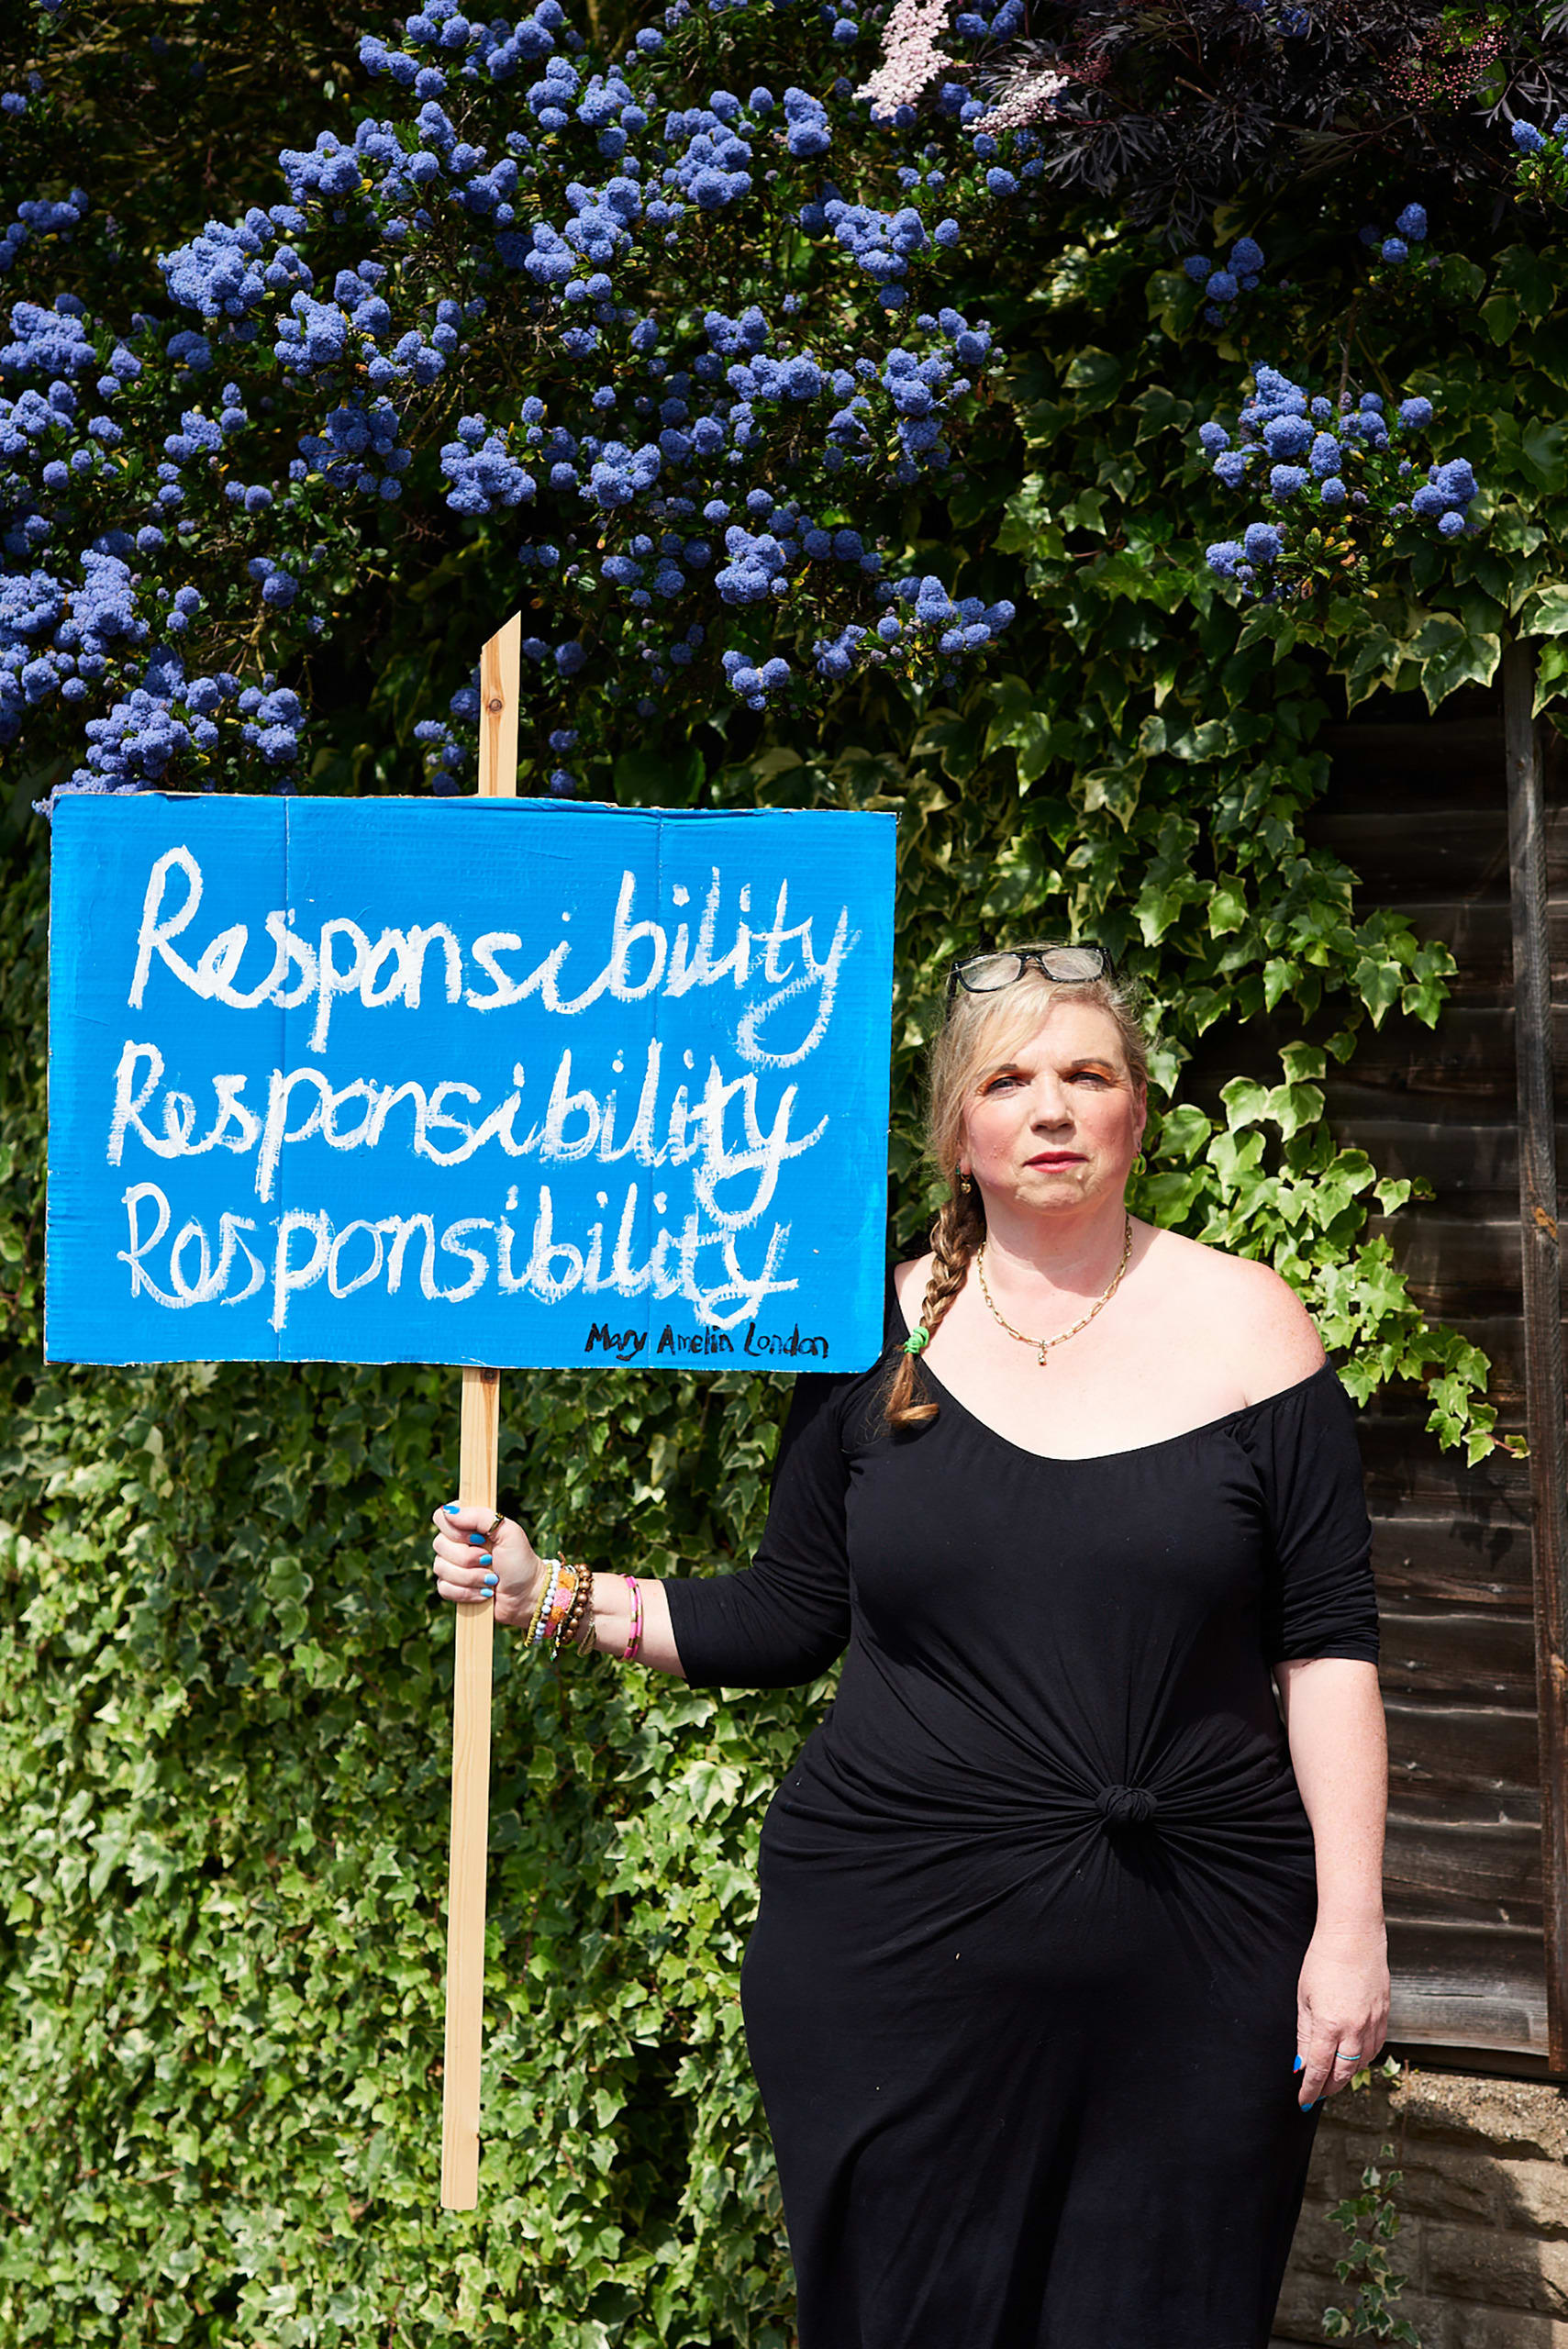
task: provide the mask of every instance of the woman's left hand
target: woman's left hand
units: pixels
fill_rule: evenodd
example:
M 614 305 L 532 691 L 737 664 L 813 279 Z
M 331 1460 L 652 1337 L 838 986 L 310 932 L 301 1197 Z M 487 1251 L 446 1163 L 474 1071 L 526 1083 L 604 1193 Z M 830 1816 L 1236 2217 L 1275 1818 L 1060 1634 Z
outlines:
M 1388 2021 L 1390 1995 L 1385 1932 L 1381 1924 L 1363 1926 L 1318 1925 L 1307 1953 L 1298 1981 L 1297 2051 L 1305 2065 L 1298 2078 L 1298 2101 L 1304 2108 L 1347 2087 L 1355 2070 L 1375 2059 L 1383 2045 Z

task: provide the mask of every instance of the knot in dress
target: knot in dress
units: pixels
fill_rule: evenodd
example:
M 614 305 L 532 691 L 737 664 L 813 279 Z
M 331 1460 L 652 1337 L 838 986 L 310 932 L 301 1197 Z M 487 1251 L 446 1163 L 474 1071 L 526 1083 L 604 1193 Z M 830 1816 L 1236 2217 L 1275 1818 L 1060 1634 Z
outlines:
M 917 1429 L 890 1431 L 880 1405 L 906 1332 L 889 1279 L 884 1355 L 867 1374 L 800 1377 L 780 1443 L 766 1530 L 750 1569 L 666 1585 L 677 1647 L 691 1685 L 762 1687 L 810 1682 L 843 1655 L 837 1696 L 770 1805 L 760 1840 L 761 1905 L 740 1978 L 747 2038 L 774 2142 L 797 2289 L 799 2349 L 1264 2349 L 1304 2186 L 1317 2116 L 1300 2112 L 1295 2074 L 1296 1980 L 1316 1917 L 1314 1852 L 1270 1673 L 1284 1658 L 1378 1655 L 1367 1524 L 1351 1411 L 1332 1368 L 1184 1435 L 1095 1459 L 1055 1459 L 1017 1446 L 969 1413 L 921 1364 L 940 1412 Z
M 1147 1824 L 1157 1817 L 1158 1798 L 1152 1789 L 1145 1787 L 1116 1784 L 1101 1787 L 1096 1797 L 1097 1808 L 1107 1827 Z

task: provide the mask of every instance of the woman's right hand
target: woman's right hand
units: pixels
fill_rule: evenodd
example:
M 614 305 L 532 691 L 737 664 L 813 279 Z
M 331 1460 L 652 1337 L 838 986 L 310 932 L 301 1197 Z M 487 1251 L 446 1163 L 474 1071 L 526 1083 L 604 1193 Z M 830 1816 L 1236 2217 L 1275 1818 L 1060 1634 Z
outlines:
M 443 1505 L 432 1514 L 435 1530 L 433 1571 L 439 1598 L 463 1605 L 494 1598 L 495 1621 L 504 1626 L 524 1626 L 529 1620 L 542 1587 L 546 1569 L 519 1524 L 503 1519 L 491 1541 L 484 1537 L 496 1514 L 488 1508 Z

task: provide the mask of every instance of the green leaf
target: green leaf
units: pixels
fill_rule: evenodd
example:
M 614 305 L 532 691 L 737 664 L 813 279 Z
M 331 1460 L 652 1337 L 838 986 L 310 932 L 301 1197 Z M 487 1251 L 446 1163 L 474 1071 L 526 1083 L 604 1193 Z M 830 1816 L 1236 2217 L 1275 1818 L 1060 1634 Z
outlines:
M 1327 1057 L 1324 1048 L 1299 1041 L 1289 1043 L 1281 1050 L 1280 1058 L 1288 1078 L 1294 1085 L 1322 1078 L 1326 1072 Z
M 1485 273 L 1478 264 L 1460 251 L 1450 251 L 1441 256 L 1440 263 L 1440 282 L 1444 294 L 1451 303 L 1467 308 L 1473 306 L 1485 285 Z
M 1211 761 L 1223 757 L 1234 745 L 1235 737 L 1229 721 L 1216 718 L 1202 722 L 1187 732 L 1172 740 L 1168 746 L 1172 755 L 1185 762 Z
M 995 545 L 1003 552 L 1026 552 L 1034 546 L 1050 518 L 1046 478 L 1038 473 L 1027 476 L 1017 492 L 1007 501 L 995 537 Z
M 1536 419 L 1527 424 L 1520 433 L 1519 447 L 1524 465 L 1542 489 L 1553 495 L 1562 493 L 1568 484 L 1568 466 L 1565 462 L 1563 427 Z
M 1538 715 L 1557 698 L 1562 682 L 1568 674 L 1568 644 L 1557 640 L 1544 643 L 1538 657 L 1533 714 Z
M 1480 305 L 1480 316 L 1494 343 L 1500 346 L 1509 341 L 1518 325 L 1521 313 L 1518 300 L 1511 293 L 1493 293 Z
M 1129 403 L 1131 412 L 1140 418 L 1134 445 L 1140 445 L 1158 434 L 1186 428 L 1195 413 L 1191 402 L 1179 398 L 1162 385 L 1150 385 Z
M 1063 530 L 1084 529 L 1104 535 L 1106 527 L 1104 519 L 1105 497 L 1103 491 L 1094 488 L 1084 488 L 1061 511 L 1059 518 Z
M 1558 637 L 1568 633 L 1568 586 L 1552 584 L 1537 591 L 1524 604 L 1519 612 L 1519 629 L 1521 634 L 1537 637 Z
M 1102 349 L 1089 346 L 1077 351 L 1062 380 L 1066 388 L 1083 395 L 1078 406 L 1086 413 L 1108 407 L 1121 387 L 1127 370 L 1127 362 Z
M 1220 1098 L 1226 1108 L 1228 1127 L 1232 1133 L 1256 1124 L 1271 1114 L 1272 1089 L 1250 1078 L 1239 1077 L 1229 1080 L 1220 1090 Z
M 1358 962 L 1353 971 L 1353 984 L 1372 1015 L 1374 1026 L 1379 1027 L 1386 1014 L 1399 1000 L 1403 981 L 1403 971 L 1397 963 L 1367 955 Z
M 1160 1121 L 1156 1146 L 1160 1156 L 1190 1160 L 1207 1144 L 1213 1130 L 1211 1119 L 1194 1104 L 1177 1104 L 1164 1113 Z
M 1460 618 L 1440 612 L 1428 620 L 1409 646 L 1409 655 L 1417 666 L 1420 687 L 1433 712 L 1448 696 L 1467 683 L 1490 684 L 1501 657 L 1501 639 L 1496 631 L 1472 631 Z
M 1562 281 L 1558 271 L 1551 266 L 1546 257 L 1520 243 L 1506 250 L 1498 258 L 1495 271 L 1498 284 L 1507 288 L 1518 297 L 1518 306 L 1533 327 L 1539 327 L 1554 310 L 1562 299 Z
M 1269 1097 L 1269 1114 L 1278 1125 L 1283 1139 L 1288 1141 L 1305 1127 L 1315 1124 L 1322 1115 L 1325 1098 L 1319 1086 L 1308 1084 L 1291 1084 L 1273 1089 Z
M 1264 1007 L 1272 1013 L 1290 991 L 1296 977 L 1295 966 L 1285 958 L 1272 957 L 1265 963 L 1263 973 Z

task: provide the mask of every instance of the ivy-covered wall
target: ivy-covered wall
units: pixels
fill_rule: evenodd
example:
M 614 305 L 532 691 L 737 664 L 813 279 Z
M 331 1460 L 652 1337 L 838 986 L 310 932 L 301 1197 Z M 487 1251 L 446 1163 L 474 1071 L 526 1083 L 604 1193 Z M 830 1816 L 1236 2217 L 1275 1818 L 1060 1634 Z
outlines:
M 754 1830 L 825 1691 L 717 1701 L 606 1665 L 550 1675 L 498 1665 L 481 2209 L 442 2216 L 437 2205 L 451 1629 L 427 1592 L 428 1514 L 456 1472 L 455 1373 L 194 1365 L 134 1374 L 42 1364 L 47 831 L 27 814 L 76 755 L 47 732 L 14 747 L 0 976 L 0 1284 L 5 1289 L 0 1767 L 10 1852 L 0 1954 L 0 2340 L 39 2343 L 497 2344 L 542 2349 L 784 2349 L 792 2332 L 776 2187 L 740 2041 L 735 1976 L 754 1899 Z M 1483 1360 L 1420 1315 L 1367 1214 L 1406 1194 L 1325 1125 L 1321 1078 L 1388 1017 L 1440 1021 L 1447 954 L 1358 896 L 1353 874 L 1303 841 L 1327 718 L 1377 694 L 1490 680 L 1507 630 L 1538 635 L 1549 717 L 1567 674 L 1564 250 L 1543 165 L 1522 189 L 1507 125 L 1461 86 L 1473 171 L 1440 142 L 1314 181 L 1242 182 L 1206 217 L 1206 263 L 1255 240 L 1228 295 L 1105 186 L 1002 172 L 953 108 L 876 143 L 835 74 L 846 42 L 806 8 L 672 15 L 670 67 L 693 102 L 765 72 L 824 94 L 845 195 L 892 204 L 914 139 L 929 144 L 965 237 L 925 254 L 916 293 L 989 317 L 998 355 L 952 403 L 953 466 L 878 484 L 890 567 L 1016 612 L 976 664 L 862 665 L 786 715 L 736 696 L 716 665 L 728 606 L 714 605 L 709 685 L 670 688 L 638 721 L 606 696 L 584 704 L 588 787 L 636 803 L 889 807 L 900 815 L 900 921 L 889 1220 L 900 1252 L 917 1248 L 931 1196 L 917 1141 L 918 1067 L 946 958 L 972 941 L 1063 927 L 1104 937 L 1145 981 L 1159 1028 L 1157 1121 L 1140 1212 L 1274 1264 L 1301 1288 L 1359 1396 L 1393 1378 L 1427 1386 L 1436 1443 L 1491 1444 Z M 458 381 L 429 411 L 397 531 L 380 509 L 327 565 L 321 640 L 288 638 L 283 607 L 259 605 L 224 660 L 310 702 L 306 788 L 409 788 L 414 724 L 434 720 L 518 589 L 508 517 L 454 515 L 436 451 L 469 391 Z M 784 1385 L 756 1376 L 628 1373 L 504 1380 L 505 1505 L 604 1566 L 702 1573 L 745 1556 L 759 1530 Z M 53 201 L 96 151 L 126 273 L 212 205 L 257 203 L 268 77 L 229 67 L 227 42 L 292 45 L 276 140 L 305 145 L 315 95 L 344 129 L 393 101 L 358 81 L 330 11 L 317 47 L 267 8 L 201 16 L 213 96 L 142 59 L 152 16 L 129 5 L 106 14 L 181 159 L 139 214 L 136 142 L 79 136 L 113 102 L 114 40 L 97 33 L 43 98 L 77 147 L 13 149 Z M 698 338 L 702 304 L 813 298 L 821 267 L 844 348 L 863 330 L 830 236 L 726 244 L 722 219 L 681 257 L 679 335 Z M 1187 1053 L 1266 1011 L 1294 1030 L 1273 1082 L 1237 1079 L 1218 1123 L 1182 1094 Z M 1341 436 L 1341 472 L 1272 487 L 1266 427 L 1292 414 L 1293 388 L 1395 429 Z M 16 248 L 10 284 L 35 301 L 72 271 L 95 299 L 117 279 L 105 250 L 38 236 Z M 493 412 L 528 386 L 520 311 L 474 341 Z M 1439 501 L 1458 529 L 1409 507 L 1429 469 L 1460 462 L 1477 486 Z M 582 627 L 565 581 L 528 577 L 540 629 Z M 816 521 L 848 529 L 861 509 L 816 476 Z M 268 788 L 261 751 L 225 779 Z M 588 17 L 610 54 L 631 28 Z M 810 456 L 780 424 L 779 464 Z

